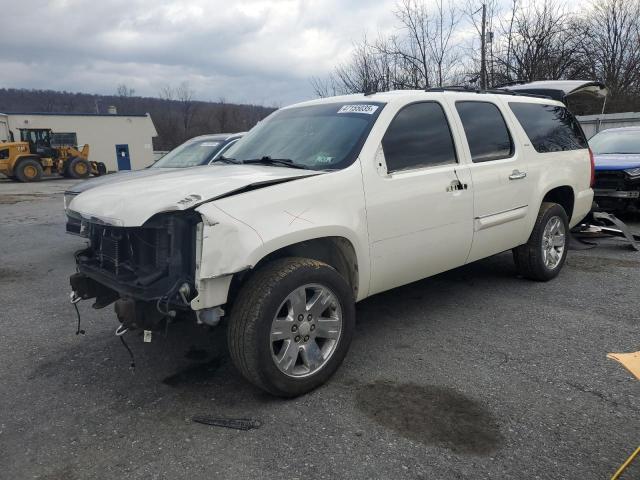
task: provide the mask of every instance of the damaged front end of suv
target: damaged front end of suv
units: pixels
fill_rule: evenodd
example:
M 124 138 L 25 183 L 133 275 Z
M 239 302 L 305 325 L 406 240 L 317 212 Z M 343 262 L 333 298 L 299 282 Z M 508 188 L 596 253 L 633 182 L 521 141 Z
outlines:
M 94 299 L 93 308 L 103 308 L 113 303 L 122 331 L 135 329 L 158 330 L 174 319 L 187 318 L 212 326 L 219 324 L 233 278 L 248 268 L 247 256 L 261 246 L 262 241 L 253 229 L 217 208 L 213 202 L 218 199 L 316 174 L 310 171 L 287 169 L 265 169 L 254 171 L 249 167 L 227 165 L 194 168 L 189 172 L 176 174 L 163 180 L 144 180 L 95 188 L 80 195 L 72 201 L 68 213 L 76 217 L 81 224 L 82 233 L 88 241 L 87 247 L 75 253 L 77 272 L 71 275 L 72 302 Z
M 102 308 L 114 302 L 117 316 L 125 329 L 156 330 L 164 320 L 191 312 L 190 303 L 196 290 L 195 279 L 196 232 L 200 217 L 192 211 L 157 214 L 140 227 L 120 227 L 97 222 L 83 222 L 83 227 L 89 241 L 89 246 L 75 254 L 78 272 L 71 276 L 70 284 L 78 299 L 95 299 L 94 308 Z

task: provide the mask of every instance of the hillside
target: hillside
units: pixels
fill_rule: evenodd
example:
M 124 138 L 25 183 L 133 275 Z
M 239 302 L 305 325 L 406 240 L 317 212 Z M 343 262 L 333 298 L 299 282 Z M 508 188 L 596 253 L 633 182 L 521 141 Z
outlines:
M 185 96 L 182 100 L 176 100 L 125 95 L 121 96 L 114 96 L 42 90 L 0 88 L 0 113 L 23 112 L 84 113 L 107 113 L 108 106 L 115 106 L 119 114 L 139 114 L 150 113 L 159 136 L 154 139 L 154 150 L 168 150 L 194 136 L 209 133 L 246 131 L 274 110 L 273 108 L 251 105 L 231 104 L 223 101 L 217 102 L 196 101 Z

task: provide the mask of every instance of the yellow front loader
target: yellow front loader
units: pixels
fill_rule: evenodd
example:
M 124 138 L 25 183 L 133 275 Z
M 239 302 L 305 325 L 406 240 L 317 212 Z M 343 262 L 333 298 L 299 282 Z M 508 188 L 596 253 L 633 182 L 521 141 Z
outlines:
M 45 175 L 59 174 L 69 178 L 86 178 L 92 174 L 98 176 L 106 173 L 106 168 L 103 162 L 89 161 L 89 145 L 84 145 L 81 151 L 75 144 L 75 134 L 53 134 L 50 129 L 20 129 L 21 142 L 0 142 L 0 172 L 12 179 L 24 182 L 38 181 Z

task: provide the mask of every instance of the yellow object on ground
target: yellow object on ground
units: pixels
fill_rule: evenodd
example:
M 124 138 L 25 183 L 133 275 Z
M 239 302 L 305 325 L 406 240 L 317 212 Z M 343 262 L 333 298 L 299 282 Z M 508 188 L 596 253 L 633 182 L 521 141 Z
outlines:
M 608 353 L 606 357 L 617 361 L 621 364 L 639 380 L 640 380 L 640 351 L 636 352 L 626 353 Z M 618 469 L 612 477 L 611 480 L 617 480 L 633 461 L 640 453 L 640 447 L 638 447 L 625 461 Z
M 612 477 L 611 480 L 617 480 L 620 476 L 626 469 L 640 452 L 640 447 L 638 447 L 627 459 L 619 468 L 616 472 Z
M 608 353 L 606 357 L 617 361 L 620 363 L 640 381 L 640 351 L 637 352 L 627 353 Z

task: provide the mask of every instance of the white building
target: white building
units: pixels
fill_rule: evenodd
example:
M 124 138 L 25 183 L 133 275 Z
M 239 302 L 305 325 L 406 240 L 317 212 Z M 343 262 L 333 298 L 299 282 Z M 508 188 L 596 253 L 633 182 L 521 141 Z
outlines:
M 104 162 L 108 171 L 114 171 L 131 169 L 136 170 L 150 165 L 154 162 L 152 138 L 158 134 L 149 114 L 139 115 L 50 113 L 11 113 L 0 116 L 0 141 L 4 140 L 7 135 L 17 141 L 21 140 L 20 129 L 49 128 L 55 133 L 76 133 L 78 146 L 88 144 L 90 148 L 89 160 Z M 8 135 L 4 124 L 8 124 Z

